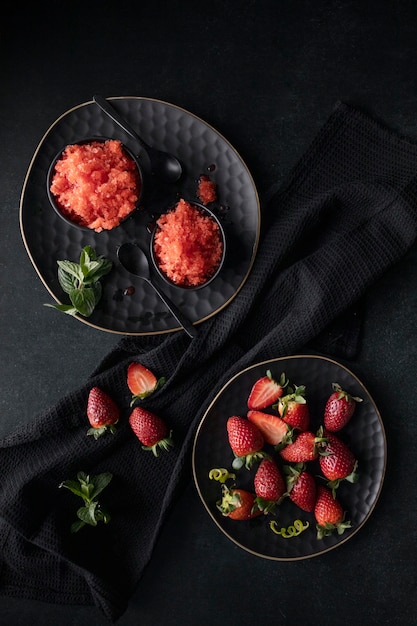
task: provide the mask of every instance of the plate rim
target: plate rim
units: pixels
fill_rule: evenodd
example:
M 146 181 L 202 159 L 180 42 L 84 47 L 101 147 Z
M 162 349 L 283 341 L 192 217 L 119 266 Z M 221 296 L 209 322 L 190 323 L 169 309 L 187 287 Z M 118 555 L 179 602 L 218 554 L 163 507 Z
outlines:
M 202 118 L 183 107 L 161 99 L 141 96 L 109 96 L 107 100 L 140 100 L 160 104 L 177 110 L 188 116 L 190 116 L 207 127 L 224 142 L 240 161 L 247 175 L 253 190 L 256 202 L 257 226 L 250 261 L 246 272 L 238 286 L 227 300 L 213 311 L 193 322 L 197 326 L 218 314 L 234 300 L 245 284 L 252 270 L 259 247 L 261 227 L 261 212 L 259 192 L 249 168 L 239 152 L 223 134 Z M 29 162 L 25 175 L 19 199 L 19 227 L 25 250 L 34 269 L 44 287 L 57 304 L 62 304 L 61 300 L 55 295 L 42 274 L 31 252 L 27 239 L 23 223 L 23 207 L 26 189 L 36 159 L 46 139 L 58 123 L 73 112 L 88 105 L 94 104 L 94 100 L 90 99 L 71 107 L 61 114 L 54 120 L 43 134 Z M 172 328 L 138 332 L 119 330 L 102 326 L 76 313 L 73 317 L 82 323 L 90 327 L 104 332 L 121 336 L 128 336 L 139 337 L 161 335 L 165 335 L 183 330 L 181 326 L 173 326 Z
M 362 381 L 348 367 L 331 357 L 306 353 L 301 353 L 258 361 L 246 367 L 233 375 L 218 391 L 205 410 L 194 435 L 192 451 L 192 466 L 193 482 L 201 502 L 218 529 L 233 543 L 245 551 L 255 556 L 274 561 L 288 562 L 306 560 L 322 555 L 339 547 L 351 539 L 365 524 L 373 512 L 382 492 L 387 466 L 387 441 L 385 429 L 380 412 L 372 396 Z M 383 466 L 380 481 L 372 504 L 363 520 L 345 536 L 340 535 L 340 540 L 336 543 L 311 554 L 292 557 L 283 557 L 264 554 L 246 546 L 242 542 L 237 540 L 223 528 L 204 499 L 197 477 L 195 458 L 199 434 L 210 411 L 224 391 L 239 377 L 250 370 L 273 363 L 299 359 L 307 359 L 325 361 L 345 370 L 365 392 L 373 407 L 380 427 L 383 441 Z

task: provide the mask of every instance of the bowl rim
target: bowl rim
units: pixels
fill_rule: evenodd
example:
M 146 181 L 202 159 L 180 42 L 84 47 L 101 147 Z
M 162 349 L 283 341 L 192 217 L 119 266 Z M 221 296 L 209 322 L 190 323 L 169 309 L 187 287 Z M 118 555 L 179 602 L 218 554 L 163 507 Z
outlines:
M 213 210 L 209 208 L 200 202 L 182 197 L 181 199 L 184 200 L 201 212 L 206 214 L 214 221 L 218 224 L 220 234 L 222 241 L 222 255 L 215 271 L 208 280 L 198 285 L 183 285 L 173 282 L 161 269 L 158 264 L 154 250 L 154 241 L 155 235 L 158 230 L 158 219 L 163 215 L 174 210 L 180 199 L 171 205 L 156 218 L 152 230 L 149 244 L 151 261 L 158 274 L 167 285 L 182 291 L 196 291 L 204 288 L 213 282 L 218 276 L 223 269 L 226 257 L 227 243 L 225 229 L 220 219 Z
M 86 232 L 93 232 L 97 234 L 101 232 L 108 232 L 108 228 L 98 232 L 91 228 L 75 222 L 69 218 L 62 214 L 55 197 L 50 188 L 52 179 L 56 164 L 63 154 L 67 147 L 81 145 L 96 142 L 119 141 L 123 149 L 131 159 L 135 162 L 140 182 L 140 192 L 137 200 L 135 206 L 130 213 L 121 220 L 118 225 L 112 229 L 116 228 L 126 220 L 131 217 L 134 212 L 138 209 L 143 198 L 144 186 L 144 176 L 143 169 L 138 156 L 118 138 L 96 135 L 98 136 L 91 136 L 65 144 L 55 155 L 48 168 L 46 179 L 46 183 L 47 195 L 50 203 L 55 212 L 64 222 L 73 227 Z

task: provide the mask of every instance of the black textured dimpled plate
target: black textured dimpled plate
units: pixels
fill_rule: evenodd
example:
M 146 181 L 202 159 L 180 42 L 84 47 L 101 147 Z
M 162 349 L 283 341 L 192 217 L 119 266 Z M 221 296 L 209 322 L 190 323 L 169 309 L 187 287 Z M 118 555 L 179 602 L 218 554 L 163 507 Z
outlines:
M 236 375 L 221 389 L 203 416 L 196 434 L 193 449 L 193 473 L 197 490 L 207 511 L 220 530 L 233 542 L 245 550 L 265 558 L 275 560 L 297 560 L 316 556 L 337 547 L 352 537 L 363 525 L 373 510 L 382 488 L 386 464 L 386 443 L 384 427 L 377 408 L 366 389 L 353 373 L 333 360 L 322 357 L 303 355 L 266 361 L 249 367 Z M 344 388 L 362 399 L 351 421 L 339 434 L 351 447 L 358 459 L 359 479 L 354 485 L 343 481 L 338 490 L 338 496 L 353 526 L 342 535 L 334 535 L 317 540 L 314 516 L 301 510 L 287 498 L 279 507 L 273 517 L 262 516 L 248 521 L 233 521 L 221 515 L 215 506 L 221 492 L 220 482 L 208 479 L 209 469 L 224 467 L 230 471 L 233 457 L 227 438 L 226 421 L 232 415 L 246 415 L 247 409 L 246 401 L 252 386 L 257 379 L 264 375 L 268 368 L 276 378 L 284 371 L 292 382 L 305 385 L 311 409 L 313 430 L 320 425 L 326 399 L 332 393 L 331 382 L 337 382 Z M 290 526 L 296 518 L 309 523 L 309 528 L 295 537 L 287 538 L 274 534 L 269 526 L 269 519 L 276 519 L 279 528 Z M 256 468 L 249 471 L 244 468 L 237 472 L 236 485 L 253 489 L 253 476 Z
M 116 251 L 118 246 L 126 241 L 134 241 L 148 248 L 150 236 L 148 227 L 154 215 L 164 211 L 181 197 L 191 201 L 196 200 L 197 181 L 201 174 L 208 174 L 218 184 L 219 202 L 209 206 L 222 219 L 227 239 L 227 255 L 223 269 L 213 282 L 196 293 L 164 285 L 167 294 L 193 323 L 198 323 L 214 315 L 231 302 L 245 282 L 251 270 L 258 246 L 260 223 L 259 198 L 251 175 L 240 156 L 227 140 L 208 124 L 196 116 L 175 105 L 152 99 L 136 97 L 111 98 L 113 104 L 149 144 L 175 154 L 185 166 L 185 175 L 178 183 L 168 186 L 160 184 L 151 176 L 146 177 L 142 204 L 147 211 L 138 211 L 115 230 L 98 233 L 85 231 L 69 226 L 54 213 L 47 196 L 46 178 L 50 162 L 61 148 L 91 136 L 103 136 L 121 139 L 133 152 L 138 148 L 133 140 L 91 101 L 72 108 L 57 119 L 43 137 L 30 163 L 23 187 L 20 206 L 20 227 L 26 250 L 40 278 L 56 302 L 68 302 L 57 281 L 57 260 L 67 259 L 78 262 L 82 246 L 89 245 L 114 262 L 113 272 L 103 279 L 103 297 L 90 318 L 77 317 L 84 323 L 109 332 L 134 335 L 164 333 L 180 329 L 150 285 L 130 275 L 117 261 Z M 143 167 L 147 167 L 146 155 L 138 151 Z

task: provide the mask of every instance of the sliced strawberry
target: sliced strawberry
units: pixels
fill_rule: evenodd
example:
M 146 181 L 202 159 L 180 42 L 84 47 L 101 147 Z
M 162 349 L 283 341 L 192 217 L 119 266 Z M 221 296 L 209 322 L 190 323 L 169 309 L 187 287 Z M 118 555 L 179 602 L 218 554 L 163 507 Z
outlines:
M 154 413 L 142 407 L 135 407 L 129 418 L 129 424 L 135 434 L 141 443 L 144 450 L 151 450 L 156 457 L 161 449 L 168 451 L 173 447 L 172 431 L 169 430 L 164 420 Z
M 91 428 L 87 431 L 87 435 L 93 435 L 96 440 L 107 431 L 113 434 L 117 431 L 115 426 L 119 419 L 120 413 L 119 408 L 109 395 L 97 387 L 93 387 L 89 393 L 86 412 Z
M 246 490 L 238 488 L 233 488 L 229 489 L 226 485 L 222 485 L 222 499 L 216 503 L 217 508 L 222 514 L 222 515 L 234 520 L 249 520 L 262 514 L 261 510 L 254 506 L 255 498 L 255 494 Z
M 284 373 L 281 375 L 279 383 L 273 378 L 270 370 L 268 370 L 265 376 L 257 380 L 253 386 L 249 395 L 247 403 L 249 409 L 260 410 L 273 405 L 283 394 L 287 382 Z
M 287 424 L 280 417 L 256 410 L 250 410 L 247 414 L 248 419 L 258 427 L 262 434 L 266 443 L 273 445 L 277 445 L 286 442 L 291 432 L 291 430 Z
M 134 362 L 129 365 L 127 372 L 127 383 L 129 388 L 132 393 L 131 407 L 137 400 L 145 398 L 155 391 L 158 388 L 164 384 L 166 378 L 157 379 L 153 372 L 152 372 L 143 365 L 137 362 Z

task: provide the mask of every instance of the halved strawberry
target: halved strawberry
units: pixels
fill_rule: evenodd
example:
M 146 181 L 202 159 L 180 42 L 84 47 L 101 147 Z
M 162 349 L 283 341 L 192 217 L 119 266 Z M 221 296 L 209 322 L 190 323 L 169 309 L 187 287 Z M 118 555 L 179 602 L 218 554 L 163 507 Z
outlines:
M 98 387 L 93 387 L 89 393 L 86 412 L 91 428 L 87 431 L 87 435 L 93 435 L 96 440 L 107 431 L 113 434 L 116 432 L 115 424 L 119 421 L 120 412 L 119 408 L 110 396 Z
M 158 380 L 154 374 L 147 368 L 143 365 L 137 362 L 134 362 L 129 365 L 127 372 L 127 383 L 132 395 L 131 406 L 139 399 L 145 398 L 155 391 L 158 388 L 164 384 L 165 380 L 163 377 Z
M 256 410 L 249 410 L 247 414 L 248 419 L 258 427 L 262 434 L 266 442 L 272 445 L 276 445 L 287 442 L 291 435 L 291 430 L 287 424 L 280 417 Z
M 249 395 L 247 403 L 249 409 L 260 410 L 272 405 L 283 395 L 284 389 L 287 383 L 287 381 L 284 373 L 282 373 L 279 382 L 278 382 L 273 378 L 270 370 L 267 370 L 266 375 L 257 380 L 253 386 Z
M 155 456 L 159 456 L 159 450 L 162 449 L 168 451 L 173 447 L 172 431 L 169 430 L 164 420 L 154 413 L 142 407 L 135 407 L 129 418 L 129 423 L 131 428 L 142 444 L 143 450 L 151 450 Z
M 266 455 L 262 450 L 264 443 L 263 435 L 256 425 L 251 422 L 247 419 L 239 416 L 230 416 L 227 421 L 227 433 L 230 446 L 235 456 L 232 465 L 234 469 L 240 469 L 244 464 L 248 470 L 252 465 L 254 461 L 262 460 Z
M 222 485 L 222 499 L 215 504 L 222 515 L 234 520 L 249 520 L 262 514 L 262 511 L 255 507 L 254 509 L 255 494 L 246 490 L 239 488 L 233 488 L 229 489 L 226 485 Z

